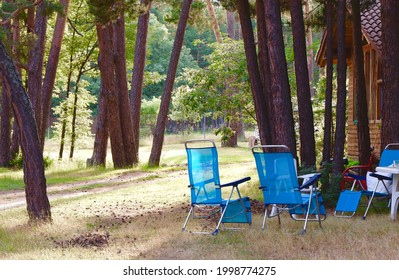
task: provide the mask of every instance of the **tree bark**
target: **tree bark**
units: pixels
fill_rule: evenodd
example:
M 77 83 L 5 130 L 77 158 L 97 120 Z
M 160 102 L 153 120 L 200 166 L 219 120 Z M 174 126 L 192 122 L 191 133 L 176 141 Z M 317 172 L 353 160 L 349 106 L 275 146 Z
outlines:
M 338 0 L 337 34 L 338 44 L 338 53 L 337 76 L 337 95 L 336 118 L 335 145 L 334 143 L 334 160 L 333 173 L 336 175 L 340 175 L 344 168 L 344 164 L 343 160 L 344 154 L 344 149 L 346 134 L 346 90 L 347 70 L 346 57 L 345 34 L 346 0 Z
M 226 19 L 227 23 L 227 32 L 228 36 L 232 39 L 236 39 L 235 32 L 235 16 L 234 12 L 230 11 L 227 11 Z
M 45 45 L 46 39 L 47 21 L 47 17 L 45 14 L 45 2 L 39 4 L 36 10 L 35 26 L 34 30 L 37 37 L 37 40 L 33 48 L 30 52 L 29 57 L 29 65 L 27 86 L 28 90 L 28 94 L 30 98 L 34 112 L 39 134 L 39 135 L 43 134 L 40 131 L 42 127 L 41 123 L 42 117 L 42 79 L 44 61 Z
M 397 90 L 399 87 L 399 57 L 395 48 L 399 43 L 399 30 L 396 25 L 399 21 L 399 2 L 392 0 L 381 0 L 382 39 L 383 46 L 382 59 L 383 100 L 382 107 L 382 129 L 381 131 L 382 149 L 389 143 L 399 142 L 399 137 L 398 133 L 399 129 L 399 109 L 399 96 Z
M 143 86 L 144 75 L 144 71 L 146 59 L 147 38 L 148 32 L 150 13 L 151 2 L 147 0 L 141 0 L 141 4 L 147 6 L 147 12 L 139 16 L 137 29 L 135 51 L 134 61 L 134 65 L 131 84 L 132 86 L 130 96 L 130 107 L 132 119 L 133 133 L 135 140 L 135 150 L 134 152 L 138 161 L 139 159 L 140 125 L 141 106 Z
M 285 50 L 283 38 L 281 17 L 279 0 L 270 0 L 264 2 L 265 6 L 265 14 L 268 39 L 268 45 L 270 61 L 271 87 L 273 104 L 275 109 L 271 120 L 272 130 L 272 135 L 274 136 L 273 143 L 278 144 L 282 144 L 288 146 L 295 158 L 297 157 L 293 115 L 290 90 L 288 77 L 287 66 L 285 58 Z
M 259 67 L 263 89 L 263 94 L 266 104 L 267 119 L 270 123 L 271 117 L 274 113 L 274 108 L 272 103 L 271 94 L 271 83 L 270 64 L 269 53 L 267 43 L 267 33 L 265 13 L 264 0 L 257 0 L 256 3 L 257 28 L 258 44 L 258 53 Z M 274 138 L 271 129 L 271 125 L 269 125 L 268 129 L 266 142 L 262 143 L 271 144 Z
M 128 89 L 127 82 L 126 57 L 125 40 L 125 24 L 123 12 L 113 25 L 114 45 L 115 76 L 115 83 L 118 95 L 119 103 L 119 108 L 121 132 L 122 133 L 124 150 L 126 163 L 125 162 L 126 167 L 131 167 L 136 164 L 138 164 L 138 156 L 135 151 L 137 150 L 135 140 L 133 129 Z
M 10 95 L 6 91 L 5 83 L 3 80 L 1 90 L 2 90 L 0 111 L 1 113 L 0 117 L 1 121 L 0 132 L 0 167 L 7 167 L 11 159 L 11 149 L 10 151 L 11 145 L 11 111 L 10 104 L 6 95 Z
M 366 85 L 364 71 L 364 59 L 362 43 L 361 18 L 360 5 L 359 0 L 351 0 L 352 12 L 352 16 L 354 51 L 354 95 L 356 99 L 356 112 L 357 120 L 358 142 L 359 158 L 360 164 L 366 164 L 368 163 L 371 151 L 369 126 L 366 91 Z
M 46 131 L 51 108 L 51 99 L 55 82 L 56 75 L 61 47 L 62 40 L 63 38 L 70 0 L 61 0 L 60 3 L 64 8 L 63 14 L 58 13 L 55 26 L 49 55 L 47 63 L 45 76 L 43 81 L 42 94 L 42 119 L 40 122 L 41 128 L 39 129 L 40 135 L 39 135 L 41 143 L 43 149 L 44 146 L 45 132 Z
M 250 15 L 248 0 L 239 0 L 237 3 L 237 8 L 240 20 L 242 31 L 247 62 L 247 68 L 249 75 L 252 94 L 254 102 L 256 118 L 259 130 L 259 135 L 262 143 L 268 143 L 270 136 L 270 128 L 268 118 L 268 113 L 264 94 L 262 84 L 257 57 L 254 37 Z
M 176 35 L 171 55 L 167 76 L 163 93 L 161 100 L 161 103 L 156 126 L 154 133 L 153 143 L 149 160 L 149 166 L 159 166 L 161 153 L 164 140 L 164 135 L 168 112 L 175 78 L 179 59 L 183 43 L 185 30 L 189 16 L 190 8 L 193 0 L 184 0 L 180 17 L 176 33 Z
M 327 0 L 326 7 L 326 58 L 326 88 L 325 101 L 324 120 L 323 151 L 322 162 L 325 163 L 329 162 L 332 155 L 331 151 L 332 147 L 332 109 L 333 75 L 333 17 L 333 13 L 332 0 Z
M 98 105 L 98 113 L 96 127 L 95 138 L 93 152 L 92 157 L 88 161 L 88 166 L 106 166 L 107 144 L 109 135 L 108 132 L 107 115 L 106 98 L 103 83 L 101 83 L 100 93 Z
M 208 11 L 209 15 L 211 19 L 212 26 L 215 36 L 217 42 L 220 43 L 222 42 L 222 38 L 219 26 L 214 9 L 213 5 L 211 1 L 212 0 L 206 0 Z
M 301 0 L 290 0 L 290 6 L 292 26 L 294 53 L 298 105 L 299 125 L 300 147 L 300 153 L 301 165 L 305 167 L 316 167 L 315 137 L 314 136 L 314 123 L 309 80 L 306 49 L 306 37 Z
M 312 85 L 314 79 L 314 60 L 313 43 L 313 39 L 312 28 L 310 25 L 306 27 L 306 37 L 307 53 L 308 71 L 310 84 Z M 310 13 L 310 0 L 306 0 L 305 3 L 305 12 L 306 18 L 308 18 Z M 312 94 L 312 86 L 311 87 L 311 96 Z
M 101 74 L 101 80 L 106 98 L 107 110 L 107 120 L 111 144 L 111 149 L 114 166 L 116 168 L 122 168 L 127 166 L 127 162 L 125 156 L 122 130 L 119 112 L 120 104 L 119 96 L 116 92 L 115 79 L 115 69 L 113 47 L 113 29 L 111 24 L 105 25 L 103 26 L 98 23 L 96 27 L 97 31 L 99 48 L 99 66 Z
M 7 97 L 12 106 L 16 122 L 18 123 L 20 135 L 24 164 L 24 178 L 27 207 L 30 222 L 35 223 L 39 221 L 51 222 L 51 215 L 50 204 L 47 196 L 46 187 L 46 180 L 44 172 L 44 163 L 36 124 L 33 111 L 28 97 L 22 84 L 20 76 L 11 58 L 7 52 L 2 42 L 0 42 L 0 72 L 6 85 L 9 89 Z

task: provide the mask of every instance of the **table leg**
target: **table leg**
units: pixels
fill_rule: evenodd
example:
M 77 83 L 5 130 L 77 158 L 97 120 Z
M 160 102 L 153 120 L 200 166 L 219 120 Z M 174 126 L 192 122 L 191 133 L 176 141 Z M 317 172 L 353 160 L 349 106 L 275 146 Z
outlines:
M 397 216 L 397 211 L 399 200 L 398 202 L 399 196 L 398 182 L 399 180 L 399 174 L 393 174 L 392 191 L 391 206 L 390 219 L 391 221 L 395 221 Z

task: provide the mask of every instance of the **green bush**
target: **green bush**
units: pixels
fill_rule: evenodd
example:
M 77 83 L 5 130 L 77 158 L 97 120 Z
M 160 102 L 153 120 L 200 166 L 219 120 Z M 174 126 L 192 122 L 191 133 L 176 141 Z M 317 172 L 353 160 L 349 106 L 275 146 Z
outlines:
M 9 167 L 15 169 L 22 169 L 23 167 L 23 157 L 21 153 L 20 153 L 16 155 L 16 157 L 9 162 Z M 54 161 L 48 156 L 44 156 L 43 161 L 44 159 L 44 167 L 46 168 L 50 167 L 53 163 Z

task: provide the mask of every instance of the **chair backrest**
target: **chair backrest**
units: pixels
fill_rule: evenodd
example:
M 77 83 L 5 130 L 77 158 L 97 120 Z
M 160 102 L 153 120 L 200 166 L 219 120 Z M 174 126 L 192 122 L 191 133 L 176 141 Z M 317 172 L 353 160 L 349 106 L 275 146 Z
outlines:
M 191 190 L 191 202 L 195 204 L 219 204 L 222 200 L 221 195 L 218 162 L 218 156 L 216 147 L 214 142 L 210 140 L 193 140 L 185 142 L 185 145 L 187 154 L 188 166 L 188 171 Z
M 399 160 L 399 143 L 391 143 L 386 146 L 381 155 L 379 166 L 383 166 L 384 167 L 392 165 L 394 160 Z
M 295 162 L 291 152 L 289 151 L 288 147 L 280 145 L 266 145 L 264 146 L 257 146 L 252 149 L 263 194 L 265 204 L 289 204 L 293 205 L 302 203 L 302 199 L 300 194 L 298 180 L 296 174 Z M 271 149 L 276 149 L 277 147 L 280 151 L 268 151 Z

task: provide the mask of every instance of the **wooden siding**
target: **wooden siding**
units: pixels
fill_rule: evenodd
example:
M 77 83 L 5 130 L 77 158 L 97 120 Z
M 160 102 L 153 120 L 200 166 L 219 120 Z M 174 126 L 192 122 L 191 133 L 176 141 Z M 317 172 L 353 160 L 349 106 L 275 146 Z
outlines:
M 350 159 L 354 160 L 358 160 L 358 145 L 357 126 L 354 120 L 355 114 L 354 107 L 354 87 L 353 83 L 354 79 L 354 70 L 353 65 L 351 62 L 348 66 L 348 83 L 347 114 L 347 135 L 346 156 Z M 370 142 L 373 149 L 374 147 L 375 154 L 379 157 L 381 147 L 380 131 L 381 125 L 381 121 L 373 121 L 369 123 L 370 135 Z

